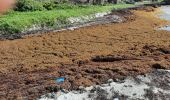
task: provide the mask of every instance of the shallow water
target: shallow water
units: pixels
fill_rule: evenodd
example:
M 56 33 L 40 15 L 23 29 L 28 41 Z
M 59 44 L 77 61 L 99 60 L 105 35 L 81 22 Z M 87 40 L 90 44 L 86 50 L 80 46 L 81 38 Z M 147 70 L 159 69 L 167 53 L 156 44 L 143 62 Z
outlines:
M 159 16 L 161 19 L 170 20 L 170 6 L 164 6 L 162 7 L 161 8 L 162 12 L 163 10 L 163 14 L 159 15 Z M 167 26 L 159 28 L 161 30 L 163 30 L 170 31 L 170 25 L 167 25 Z
M 164 6 L 162 7 L 161 8 L 161 9 L 164 13 L 160 15 L 160 17 L 161 19 L 170 20 L 170 6 Z
M 163 30 L 170 31 L 170 25 L 165 27 L 160 28 L 160 30 Z

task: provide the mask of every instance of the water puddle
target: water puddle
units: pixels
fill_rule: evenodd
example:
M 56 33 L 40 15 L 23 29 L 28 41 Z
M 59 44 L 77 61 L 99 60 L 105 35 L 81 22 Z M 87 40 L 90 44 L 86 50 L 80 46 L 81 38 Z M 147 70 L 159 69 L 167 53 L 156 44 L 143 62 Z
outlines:
M 160 18 L 165 20 L 169 20 L 170 22 L 170 6 L 163 6 L 164 7 L 161 7 L 162 12 L 163 10 L 163 14 L 159 15 Z M 159 28 L 159 30 L 161 30 L 170 31 L 170 25 L 167 25 L 167 26 Z

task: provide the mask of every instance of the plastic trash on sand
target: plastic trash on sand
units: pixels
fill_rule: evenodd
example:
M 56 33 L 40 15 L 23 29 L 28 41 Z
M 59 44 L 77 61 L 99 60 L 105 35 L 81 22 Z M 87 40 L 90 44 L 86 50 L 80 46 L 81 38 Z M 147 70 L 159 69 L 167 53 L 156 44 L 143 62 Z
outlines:
M 58 77 L 60 78 L 56 78 L 55 81 L 57 83 L 62 83 L 66 80 L 65 79 L 64 77 Z

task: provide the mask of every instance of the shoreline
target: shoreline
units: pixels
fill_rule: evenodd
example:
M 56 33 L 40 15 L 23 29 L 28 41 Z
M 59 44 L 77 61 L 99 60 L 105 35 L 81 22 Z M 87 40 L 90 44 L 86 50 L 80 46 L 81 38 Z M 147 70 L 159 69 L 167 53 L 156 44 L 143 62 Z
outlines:
M 123 15 L 119 15 L 121 16 L 115 14 L 115 16 L 110 16 L 110 14 L 117 13 L 124 11 L 132 10 L 143 9 L 149 7 L 153 7 L 155 8 L 159 6 L 156 4 L 151 4 L 149 5 L 140 5 L 132 7 L 125 8 L 119 9 L 115 9 L 111 11 L 104 12 L 92 14 L 87 16 L 73 17 L 67 19 L 69 24 L 61 25 L 61 28 L 60 26 L 55 29 L 51 29 L 50 27 L 42 27 L 37 25 L 33 25 L 32 28 L 30 28 L 25 31 L 19 33 L 9 34 L 0 34 L 0 39 L 1 41 L 6 40 L 10 40 L 21 39 L 25 37 L 26 36 L 34 36 L 53 32 L 57 32 L 64 31 L 73 30 L 78 28 L 85 27 L 102 24 L 115 23 L 120 23 L 124 22 L 123 19 L 124 21 Z M 71 23 L 73 22 L 70 20 L 74 20 L 75 22 Z M 109 20 L 105 19 L 109 17 Z M 79 21 L 76 22 L 77 18 Z M 95 17 L 98 15 L 99 15 L 99 17 Z
M 17 39 L 12 41 L 8 40 L 4 41 L 0 41 L 0 60 L 0 79 L 2 80 L 0 84 L 0 88 L 3 93 L 0 99 L 7 98 L 15 99 L 18 98 L 27 98 L 34 99 L 44 94 L 51 92 L 57 92 L 59 87 L 70 90 L 76 90 L 80 86 L 89 86 L 97 84 L 101 84 L 105 83 L 108 79 L 112 79 L 116 81 L 116 79 L 124 80 L 128 76 L 132 76 L 143 75 L 151 72 L 156 69 L 170 69 L 170 32 L 166 31 L 161 31 L 155 30 L 155 27 L 166 24 L 167 22 L 154 17 L 154 8 L 149 8 L 145 9 L 141 9 L 135 10 L 131 12 L 127 12 L 127 14 L 132 14 L 134 15 L 125 17 L 129 20 L 123 23 L 98 25 L 88 27 L 84 27 L 71 31 L 72 30 L 44 34 L 37 36 L 29 36 L 22 39 Z M 65 77 L 66 81 L 62 84 L 56 84 L 54 79 L 58 77 Z

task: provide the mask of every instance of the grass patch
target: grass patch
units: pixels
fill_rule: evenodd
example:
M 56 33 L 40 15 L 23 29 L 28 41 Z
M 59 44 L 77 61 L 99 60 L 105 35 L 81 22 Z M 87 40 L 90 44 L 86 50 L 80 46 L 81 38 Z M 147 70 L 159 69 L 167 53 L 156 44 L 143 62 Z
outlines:
M 88 15 L 100 12 L 104 12 L 109 11 L 113 9 L 118 9 L 130 7 L 134 6 L 135 5 L 127 4 L 121 4 L 119 5 L 115 5 L 97 6 L 91 6 L 93 5 L 85 6 L 75 6 L 71 9 L 62 9 L 48 10 L 38 11 L 28 12 L 24 12 L 12 11 L 5 15 L 0 17 L 0 29 L 1 33 L 10 34 L 19 33 L 26 30 L 30 28 L 34 25 L 38 25 L 42 27 L 46 26 L 49 27 L 57 27 L 56 24 L 56 22 L 60 22 L 60 24 L 65 24 L 68 22 L 65 20 L 71 17 L 76 17 L 81 16 Z

